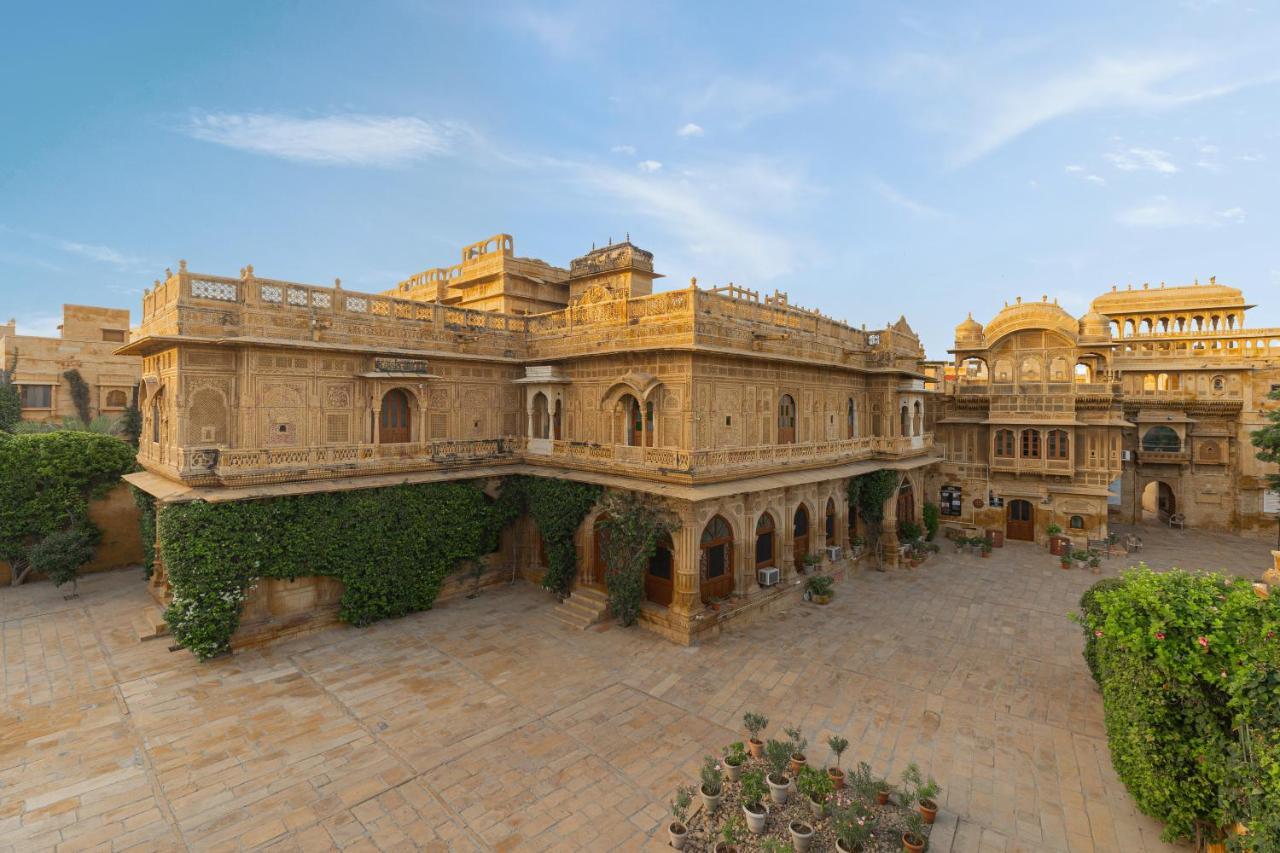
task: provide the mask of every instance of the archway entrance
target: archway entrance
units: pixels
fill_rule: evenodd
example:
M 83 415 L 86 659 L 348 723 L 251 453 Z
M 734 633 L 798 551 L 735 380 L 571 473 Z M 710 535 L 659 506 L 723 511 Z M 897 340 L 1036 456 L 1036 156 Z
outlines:
M 727 596 L 733 591 L 733 539 L 732 530 L 727 521 L 717 514 L 708 522 L 701 535 L 700 541 L 701 585 L 701 598 L 704 603 L 714 598 L 722 598 Z
M 775 524 L 772 516 L 768 511 L 760 516 L 756 526 L 755 565 L 757 569 L 776 566 L 776 535 Z
M 379 444 L 406 443 L 410 441 L 411 429 L 411 416 L 408 397 L 402 389 L 392 389 L 385 394 L 381 405 L 379 427 Z
M 1154 481 L 1147 484 L 1143 491 L 1141 500 L 1143 521 L 1155 521 L 1166 523 L 1173 514 L 1177 512 L 1175 495 L 1173 489 L 1166 483 L 1162 481 Z
M 794 400 L 790 395 L 784 395 L 780 398 L 779 407 L 777 444 L 786 444 L 795 443 L 796 408 Z
M 809 554 L 809 538 L 810 518 L 806 508 L 802 503 L 796 510 L 794 518 L 793 539 L 793 561 L 798 570 L 804 568 L 804 558 Z
M 1007 505 L 1006 538 L 1011 540 L 1028 541 L 1034 541 L 1035 537 L 1034 520 L 1034 510 L 1030 502 L 1022 499 L 1009 500 Z

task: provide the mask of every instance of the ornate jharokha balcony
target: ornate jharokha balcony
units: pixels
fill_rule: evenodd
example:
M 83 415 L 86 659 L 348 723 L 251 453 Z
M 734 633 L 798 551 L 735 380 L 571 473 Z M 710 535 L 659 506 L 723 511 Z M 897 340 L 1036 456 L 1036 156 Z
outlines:
M 1141 449 L 1137 451 L 1139 463 L 1168 464 L 1188 464 L 1191 460 L 1189 449 L 1169 450 Z
M 786 444 L 696 451 L 528 438 L 513 436 L 473 440 L 446 440 L 420 443 L 358 444 L 288 448 L 256 448 L 248 449 L 184 448 L 180 453 L 179 470 L 182 480 L 191 486 L 237 486 L 454 468 L 476 464 L 508 464 L 523 461 L 605 472 L 691 482 L 785 467 L 790 470 L 870 460 L 909 457 L 928 452 L 933 446 L 933 433 L 918 436 L 869 437 L 800 444 Z
M 1050 459 L 1006 457 L 993 457 L 990 462 L 991 470 L 995 471 L 1013 473 L 1044 474 L 1071 476 L 1074 472 L 1074 461 L 1069 459 Z

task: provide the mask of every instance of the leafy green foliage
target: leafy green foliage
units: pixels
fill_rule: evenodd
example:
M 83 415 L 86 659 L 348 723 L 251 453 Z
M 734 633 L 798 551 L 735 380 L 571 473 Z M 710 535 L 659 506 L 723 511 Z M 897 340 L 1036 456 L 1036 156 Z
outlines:
M 67 380 L 73 405 L 81 422 L 87 425 L 92 419 L 90 408 L 90 389 L 88 384 L 77 369 L 71 369 L 63 372 L 63 378 Z
M 884 506 L 888 499 L 893 496 L 898 488 L 900 474 L 887 468 L 852 478 L 849 483 L 848 494 L 850 505 L 858 507 L 863 518 L 870 523 L 880 523 L 884 517 Z
M 134 451 L 124 442 L 108 436 L 79 432 L 60 431 L 46 434 L 24 435 L 0 434 L 0 557 L 11 564 L 15 584 L 22 581 L 30 569 L 26 551 L 30 545 L 54 532 L 86 521 L 89 499 L 99 496 L 135 467 Z
M 504 496 L 510 490 L 513 505 L 517 505 L 531 515 L 543 540 L 548 562 L 548 569 L 543 579 L 543 586 L 561 596 L 569 595 L 577 569 L 577 553 L 574 541 L 574 535 L 582 521 L 598 499 L 602 490 L 599 486 L 558 479 L 527 476 L 506 478 L 503 489 Z
M 600 501 L 601 515 L 598 527 L 603 538 L 603 551 L 607 567 L 607 584 L 610 610 L 623 626 L 630 626 L 637 620 L 643 598 L 646 569 L 660 541 L 678 527 L 678 523 L 661 502 L 649 495 L 632 491 L 610 490 Z
M 741 766 L 746 762 L 747 756 L 746 747 L 741 741 L 737 741 L 726 747 L 724 751 L 725 763 L 731 766 Z
M 931 541 L 935 538 L 940 527 L 940 508 L 935 504 L 930 502 L 926 502 L 923 507 L 922 512 L 924 524 L 927 532 L 927 539 Z
M 700 770 L 701 792 L 709 796 L 718 796 L 721 792 L 723 782 L 719 762 L 712 756 L 706 756 Z
M 1280 598 L 1264 599 L 1255 594 L 1250 581 L 1211 574 L 1182 572 L 1154 573 L 1144 566 L 1126 573 L 1123 586 L 1095 589 L 1082 620 L 1094 638 L 1097 669 L 1103 693 L 1108 740 L 1115 769 L 1142 811 L 1165 822 L 1165 838 L 1221 838 L 1224 828 L 1241 822 L 1250 830 L 1247 842 L 1253 850 L 1280 850 L 1280 650 Z
M 768 718 L 763 715 L 756 712 L 746 712 L 743 717 L 744 727 L 748 732 L 753 740 L 758 740 L 761 732 L 768 726 L 769 722 Z
M 754 811 L 759 811 L 760 806 L 767 792 L 763 771 L 758 770 L 744 772 L 741 778 L 740 797 L 744 805 L 756 807 Z
M 503 518 L 509 518 L 511 501 L 490 503 L 478 486 L 468 483 L 435 483 L 214 504 L 196 502 L 165 507 L 158 518 L 161 549 L 174 595 L 165 617 L 178 643 L 203 660 L 227 651 L 247 592 L 258 578 L 291 578 L 315 575 L 338 577 L 345 585 L 339 617 L 358 626 L 431 608 L 446 572 L 494 550 Z
M 100 531 L 85 519 L 66 529 L 54 531 L 29 549 L 28 558 L 32 570 L 45 574 L 57 588 L 68 582 L 76 584 L 80 567 L 91 561 L 97 544 L 101 537 Z
M 1255 457 L 1261 461 L 1275 465 L 1280 465 L 1280 404 L 1263 411 L 1269 424 L 1251 433 L 1251 443 L 1259 449 Z M 1280 470 L 1266 474 L 1269 488 L 1280 493 Z M 1272 390 L 1268 396 L 1271 401 L 1280 402 L 1280 390 Z M 1280 516 L 1276 523 L 1280 526 Z
M 16 424 L 21 423 L 21 399 L 16 386 L 13 381 L 17 362 L 17 353 L 13 352 L 8 365 L 0 365 L 0 432 L 10 432 Z
M 800 769 L 796 781 L 796 787 L 802 794 L 808 797 L 816 803 L 824 803 L 834 790 L 834 784 L 831 778 L 827 773 L 806 765 Z
M 860 850 L 869 840 L 875 828 L 875 819 L 865 805 L 855 800 L 843 809 L 835 809 L 832 818 L 832 829 L 836 837 L 847 850 Z
M 806 591 L 812 596 L 817 597 L 831 595 L 834 584 L 834 578 L 829 575 L 814 575 L 807 578 L 805 584 Z
M 764 749 L 765 760 L 773 776 L 778 777 L 785 776 L 788 768 L 792 751 L 790 743 L 773 739 L 769 739 L 766 743 Z
M 156 526 L 156 503 L 154 497 L 134 486 L 130 486 L 132 496 L 139 513 L 139 530 L 143 555 L 143 564 L 145 577 L 149 579 L 153 574 L 155 562 L 155 547 L 157 531 Z
M 1123 587 L 1125 582 L 1121 576 L 1101 579 L 1088 588 L 1080 599 L 1081 615 L 1078 620 L 1083 627 L 1085 644 L 1082 654 L 1096 683 L 1101 687 L 1101 680 L 1097 662 L 1096 639 L 1093 631 L 1087 627 L 1088 621 L 1100 617 L 1101 613 L 1097 598 L 1098 594 L 1105 591 Z
M 842 754 L 846 751 L 849 745 L 849 741 L 845 738 L 835 735 L 828 737 L 827 744 L 832 753 L 835 757 L 835 767 L 839 768 Z

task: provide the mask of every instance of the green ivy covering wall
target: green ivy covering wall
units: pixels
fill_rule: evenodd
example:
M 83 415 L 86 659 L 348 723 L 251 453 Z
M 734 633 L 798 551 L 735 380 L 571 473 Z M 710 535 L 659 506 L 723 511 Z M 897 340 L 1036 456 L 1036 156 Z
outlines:
M 478 559 L 496 550 L 501 528 L 514 517 L 515 501 L 511 495 L 492 501 L 473 483 L 434 483 L 213 504 L 199 502 L 166 506 L 159 514 L 160 547 L 174 597 L 165 617 L 177 643 L 204 660 L 227 651 L 248 591 L 259 578 L 292 578 L 315 575 L 337 577 L 345 586 L 338 616 L 356 626 L 431 608 L 445 575 L 464 561 Z
M 1090 649 L 1103 695 L 1108 742 L 1115 770 L 1142 811 L 1165 822 L 1165 839 L 1223 840 L 1224 831 L 1240 822 L 1250 830 L 1246 837 L 1227 836 L 1229 846 L 1257 851 L 1280 851 L 1280 597 L 1260 598 L 1248 580 L 1204 573 L 1152 572 L 1144 566 L 1124 574 L 1124 584 L 1093 587 L 1080 620 L 1090 637 Z
M 512 500 L 532 517 L 543 540 L 549 566 L 542 582 L 543 586 L 561 596 L 569 595 L 577 570 L 577 555 L 574 536 L 585 517 L 596 503 L 603 490 L 600 486 L 558 479 L 519 475 L 507 478 L 503 485 L 503 493 L 512 495 Z

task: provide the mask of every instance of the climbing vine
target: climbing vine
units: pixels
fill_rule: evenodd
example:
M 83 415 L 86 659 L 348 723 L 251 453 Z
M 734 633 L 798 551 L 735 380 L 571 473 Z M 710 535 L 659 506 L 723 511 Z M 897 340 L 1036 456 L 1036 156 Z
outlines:
M 574 539 L 575 533 L 587 514 L 595 504 L 602 490 L 599 486 L 558 479 L 527 476 L 518 476 L 505 479 L 502 493 L 511 492 L 513 504 L 518 501 L 520 508 L 531 516 L 542 538 L 547 558 L 548 568 L 542 582 L 543 586 L 561 596 L 569 595 L 577 569 L 577 555 Z
M 868 541 L 873 554 L 879 554 L 878 546 L 884 514 L 885 503 L 894 495 L 898 487 L 899 473 L 888 468 L 852 477 L 847 488 L 849 504 L 858 508 L 863 519 L 868 524 Z
M 90 387 L 77 369 L 71 369 L 63 372 L 63 377 L 68 381 L 71 398 L 81 424 L 89 424 L 92 420 L 90 412 Z
M 290 578 L 315 575 L 336 577 L 345 584 L 338 617 L 353 624 L 362 625 L 431 608 L 447 572 L 495 550 L 502 525 L 511 518 L 513 496 L 491 502 L 479 487 L 470 483 L 435 483 L 212 504 L 199 502 L 166 506 L 159 515 L 159 536 L 173 596 L 165 617 L 177 642 L 203 660 L 227 651 L 249 590 L 259 578 Z
M 1258 851 L 1280 849 L 1280 597 L 1261 598 L 1247 579 L 1178 571 L 1155 573 L 1143 566 L 1125 574 L 1123 584 L 1093 588 L 1080 620 L 1092 637 L 1093 662 L 1103 694 L 1108 742 L 1116 771 L 1142 811 L 1165 822 L 1165 839 L 1193 838 L 1200 842 L 1225 840 L 1233 847 Z M 1238 821 L 1248 829 L 1247 837 L 1225 836 Z
M 143 554 L 143 563 L 145 578 L 150 579 L 154 570 L 155 557 L 156 525 L 156 511 L 155 498 L 147 493 L 131 485 L 130 489 L 136 506 L 139 512 L 139 530 Z
M 637 620 L 644 595 L 644 583 L 647 566 L 662 538 L 678 528 L 678 522 L 656 498 L 639 492 L 611 490 L 600 500 L 601 518 L 598 526 L 603 540 L 604 559 L 607 565 L 607 585 L 610 610 L 623 626 L 630 626 Z

